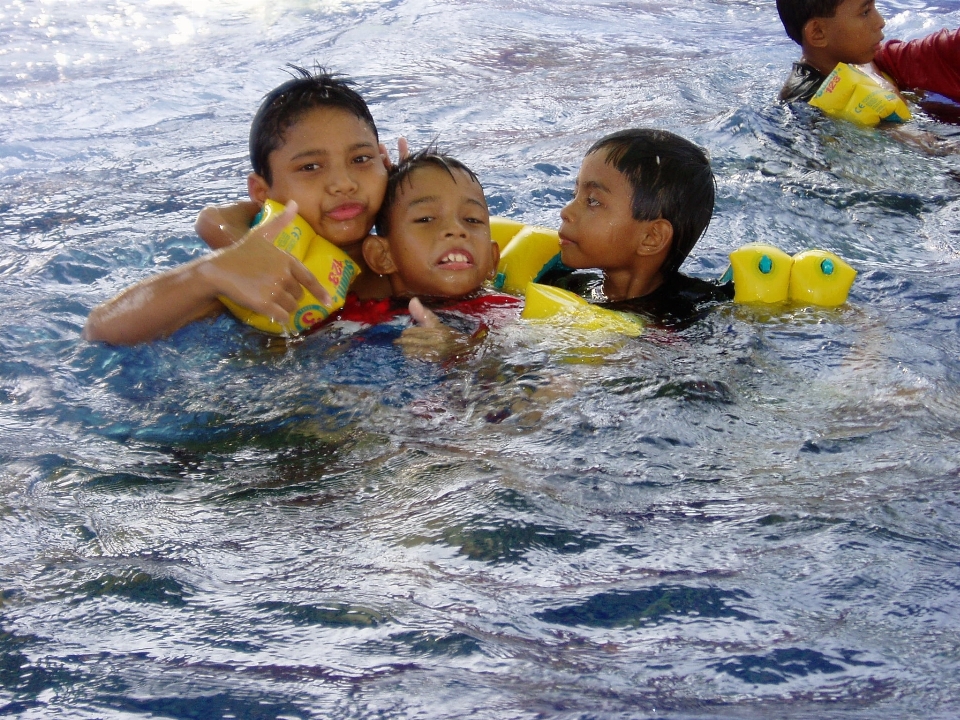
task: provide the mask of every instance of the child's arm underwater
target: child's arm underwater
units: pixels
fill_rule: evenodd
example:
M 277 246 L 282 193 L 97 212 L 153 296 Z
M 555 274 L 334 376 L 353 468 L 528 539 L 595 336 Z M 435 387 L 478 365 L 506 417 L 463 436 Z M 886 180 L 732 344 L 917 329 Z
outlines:
M 222 312 L 224 308 L 217 297 L 222 296 L 268 317 L 286 318 L 295 310 L 305 287 L 322 302 L 330 302 L 329 294 L 308 269 L 297 259 L 272 245 L 272 240 L 293 218 L 297 211 L 296 202 L 290 202 L 282 214 L 251 231 L 240 241 L 226 248 L 131 286 L 112 299 L 98 306 L 90 314 L 82 333 L 83 339 L 121 345 L 131 345 L 164 337 L 193 321 Z

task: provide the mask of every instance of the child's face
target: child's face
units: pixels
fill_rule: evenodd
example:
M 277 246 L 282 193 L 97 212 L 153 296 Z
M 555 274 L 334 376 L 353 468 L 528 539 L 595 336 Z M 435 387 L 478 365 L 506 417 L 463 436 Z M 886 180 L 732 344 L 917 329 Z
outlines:
M 637 250 L 651 222 L 634 219 L 632 212 L 632 187 L 626 177 L 606 161 L 606 152 L 602 149 L 586 156 L 579 171 L 572 200 L 561 211 L 560 241 L 561 259 L 566 266 L 576 269 L 598 268 L 607 272 L 632 271 L 638 261 Z
M 283 144 L 268 156 L 273 182 L 268 186 L 261 176 L 250 175 L 250 193 L 252 198 L 261 202 L 267 198 L 283 203 L 296 200 L 300 214 L 318 234 L 335 245 L 343 247 L 363 240 L 371 229 L 384 197 L 387 172 L 380 154 L 376 137 L 365 121 L 340 108 L 314 108 L 286 130 Z
M 872 62 L 884 37 L 883 30 L 885 22 L 877 10 L 874 0 L 842 0 L 833 18 L 818 18 L 824 34 L 825 48 L 837 62 L 843 62 L 849 64 L 866 64 Z
M 475 291 L 494 274 L 499 256 L 498 246 L 491 240 L 488 209 L 481 186 L 466 173 L 455 169 L 452 174 L 439 167 L 428 166 L 415 169 L 400 185 L 395 202 L 390 212 L 390 234 L 387 245 L 395 272 L 390 275 L 394 294 L 446 297 L 459 297 Z

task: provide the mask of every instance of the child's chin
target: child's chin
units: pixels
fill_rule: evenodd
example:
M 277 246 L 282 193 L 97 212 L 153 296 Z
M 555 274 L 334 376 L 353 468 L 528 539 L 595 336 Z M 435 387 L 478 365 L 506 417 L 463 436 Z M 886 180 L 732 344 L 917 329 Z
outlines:
M 367 236 L 367 232 L 358 237 L 356 232 L 345 233 L 343 232 L 332 232 L 326 235 L 322 233 L 318 233 L 319 235 L 332 244 L 340 248 L 348 247 L 363 241 Z

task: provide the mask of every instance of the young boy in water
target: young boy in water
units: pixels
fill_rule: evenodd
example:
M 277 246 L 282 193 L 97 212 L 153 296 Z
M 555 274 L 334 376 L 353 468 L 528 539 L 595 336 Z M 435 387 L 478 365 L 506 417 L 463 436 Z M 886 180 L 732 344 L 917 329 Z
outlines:
M 363 99 L 343 81 L 331 75 L 297 69 L 298 76 L 276 88 L 263 101 L 250 129 L 250 147 L 253 170 L 248 179 L 248 195 L 258 204 L 269 198 L 288 205 L 282 217 L 250 232 L 239 242 L 225 241 L 217 252 L 132 286 L 91 312 L 83 332 L 85 339 L 130 345 L 164 336 L 195 320 L 222 312 L 221 295 L 268 317 L 288 317 L 296 308 L 304 288 L 323 302 L 330 297 L 309 270 L 292 256 L 272 246 L 272 240 L 297 211 L 317 233 L 339 247 L 366 271 L 362 247 L 381 206 L 387 181 L 387 169 L 381 154 L 375 123 Z M 389 285 L 384 278 L 367 270 L 351 289 L 364 298 L 389 294 Z
M 444 348 L 455 349 L 473 334 L 498 321 L 517 318 L 522 301 L 518 298 L 483 289 L 483 284 L 495 276 L 500 248 L 491 238 L 488 207 L 478 177 L 462 163 L 430 148 L 403 159 L 389 174 L 383 205 L 376 222 L 377 234 L 367 237 L 362 248 L 368 268 L 388 279 L 392 297 L 384 300 L 363 300 L 352 296 L 332 320 L 373 325 L 407 313 L 408 309 L 416 325 L 405 330 L 397 342 L 406 348 L 425 347 L 441 353 Z M 466 333 L 461 333 L 442 324 L 434 311 Z
M 670 132 L 649 129 L 630 129 L 608 135 L 595 143 L 587 152 L 578 173 L 573 199 L 561 210 L 560 241 L 561 260 L 569 269 L 601 269 L 603 278 L 577 273 L 554 282 L 600 303 L 610 303 L 610 307 L 639 312 L 667 324 L 683 323 L 695 317 L 706 304 L 733 299 L 732 284 L 721 285 L 683 275 L 678 269 L 707 228 L 713 212 L 715 192 L 714 179 L 707 156 L 698 146 Z
M 893 91 L 903 90 L 933 92 L 960 103 L 960 29 L 952 31 L 944 30 L 921 39 L 908 42 L 894 40 L 883 42 L 885 22 L 877 10 L 874 0 L 777 0 L 777 9 L 788 36 L 801 46 L 802 53 L 780 93 L 781 101 L 809 101 L 838 63 L 857 65 L 882 85 Z

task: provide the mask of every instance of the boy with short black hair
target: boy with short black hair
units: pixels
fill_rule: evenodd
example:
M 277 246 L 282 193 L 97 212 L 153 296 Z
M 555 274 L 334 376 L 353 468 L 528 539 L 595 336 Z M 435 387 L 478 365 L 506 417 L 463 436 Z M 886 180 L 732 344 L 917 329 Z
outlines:
M 491 239 L 488 208 L 479 179 L 465 164 L 430 147 L 402 160 L 389 176 L 382 207 L 376 222 L 377 234 L 369 236 L 364 244 L 364 256 L 372 270 L 388 277 L 394 297 L 462 297 L 479 290 L 483 284 L 494 276 L 499 258 L 499 246 Z
M 376 301 L 351 297 L 334 319 L 373 326 L 409 312 L 416 325 L 405 329 L 397 342 L 407 348 L 427 349 L 432 357 L 465 348 L 477 331 L 518 317 L 523 300 L 482 287 L 496 274 L 500 248 L 491 238 L 488 208 L 479 179 L 465 164 L 431 147 L 405 158 L 390 171 L 383 203 L 377 219 L 377 234 L 367 238 L 362 249 L 369 268 L 389 279 L 392 298 Z M 433 311 L 438 313 L 454 327 L 443 325 Z
M 802 47 L 802 57 L 793 66 L 790 76 L 780 92 L 780 101 L 809 101 L 838 63 L 856 65 L 869 74 L 882 86 L 895 91 L 905 90 L 936 93 L 960 103 L 960 30 L 944 30 L 924 38 L 908 42 L 893 40 L 884 42 L 883 30 L 885 23 L 873 0 L 777 0 L 777 9 L 787 35 Z
M 574 197 L 561 211 L 560 242 L 561 260 L 569 269 L 601 269 L 602 281 L 579 274 L 553 281 L 597 302 L 610 303 L 615 308 L 640 312 L 670 325 L 691 320 L 706 304 L 733 299 L 732 285 L 720 285 L 681 274 L 678 269 L 708 227 L 714 207 L 715 183 L 708 156 L 702 149 L 682 137 L 663 130 L 630 129 L 608 135 L 595 143 L 586 153 L 576 181 Z
M 289 223 L 293 207 L 319 235 L 340 248 L 365 270 L 362 247 L 381 206 L 388 176 L 374 122 L 362 98 L 341 79 L 322 71 L 315 74 L 295 67 L 296 76 L 266 95 L 251 127 L 250 144 L 253 171 L 247 180 L 250 198 L 260 205 L 268 198 L 289 206 L 283 216 Z M 92 311 L 84 330 L 84 338 L 128 345 L 168 335 L 189 322 L 224 311 L 219 295 L 267 317 L 286 318 L 295 308 L 305 288 L 322 301 L 329 296 L 305 265 L 272 245 L 272 240 L 283 226 L 270 223 L 268 227 L 249 231 L 240 242 L 225 234 L 217 252 L 132 286 Z M 389 284 L 375 273 L 365 272 L 351 288 L 365 298 L 389 294 Z

